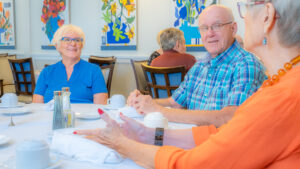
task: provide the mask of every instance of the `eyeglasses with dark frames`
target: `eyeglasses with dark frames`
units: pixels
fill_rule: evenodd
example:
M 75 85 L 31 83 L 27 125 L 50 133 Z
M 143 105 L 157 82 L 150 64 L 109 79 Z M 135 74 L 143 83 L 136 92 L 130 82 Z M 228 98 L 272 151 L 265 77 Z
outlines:
M 61 41 L 68 43 L 71 43 L 72 41 L 78 44 L 82 42 L 83 40 L 83 38 L 73 38 L 67 37 L 63 37 L 62 36 Z

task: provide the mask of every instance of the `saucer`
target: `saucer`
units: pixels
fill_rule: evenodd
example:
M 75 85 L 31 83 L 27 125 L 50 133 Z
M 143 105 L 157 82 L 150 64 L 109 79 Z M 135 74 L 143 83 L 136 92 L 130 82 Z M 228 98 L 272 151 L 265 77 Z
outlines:
M 58 167 L 62 164 L 62 160 L 61 160 L 55 155 L 50 155 L 50 163 L 48 167 L 44 169 L 54 169 Z M 15 156 L 11 156 L 8 160 L 3 163 L 3 167 L 6 169 L 16 169 L 16 158 Z
M 100 119 L 100 115 L 95 113 L 84 113 L 84 114 L 76 112 L 75 114 L 76 118 L 78 118 L 84 120 L 96 120 Z
M 3 105 L 4 104 L 0 103 L 0 108 L 17 108 L 22 107 L 26 104 L 24 103 L 20 102 L 15 106 L 11 106 Z
M 32 111 L 28 108 L 24 108 L 26 107 L 22 108 L 2 108 L 0 109 L 0 113 L 7 116 L 11 116 L 9 115 L 15 116 L 27 114 L 31 112 Z
M 0 135 L 0 146 L 7 144 L 11 139 L 9 139 L 11 138 L 5 135 Z

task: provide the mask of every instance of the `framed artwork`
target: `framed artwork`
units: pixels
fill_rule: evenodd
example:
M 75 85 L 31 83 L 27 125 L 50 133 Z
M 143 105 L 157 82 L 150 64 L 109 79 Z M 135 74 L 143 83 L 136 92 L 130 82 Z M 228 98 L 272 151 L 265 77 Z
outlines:
M 15 49 L 15 32 L 14 13 L 14 0 L 0 0 L 0 49 Z
M 136 13 L 137 15 L 136 9 L 137 5 L 136 4 L 137 0 L 101 0 L 102 4 L 101 11 L 102 20 L 104 21 L 101 27 L 102 31 L 101 38 L 101 50 L 136 50 L 137 40 L 137 25 L 136 20 L 137 22 Z
M 218 0 L 173 0 L 174 7 L 176 7 L 172 9 L 175 9 L 174 14 L 174 27 L 179 29 L 184 32 L 184 36 L 186 41 L 186 45 L 187 51 L 205 51 L 205 49 L 203 45 L 201 40 L 201 36 L 198 30 L 198 17 L 201 12 L 208 6 L 219 3 L 218 2 Z
M 41 11 L 41 22 L 42 26 L 41 49 L 51 50 L 55 49 L 55 47 L 52 43 L 52 41 L 54 34 L 58 28 L 65 24 L 69 23 L 69 0 L 43 0 L 43 5 Z

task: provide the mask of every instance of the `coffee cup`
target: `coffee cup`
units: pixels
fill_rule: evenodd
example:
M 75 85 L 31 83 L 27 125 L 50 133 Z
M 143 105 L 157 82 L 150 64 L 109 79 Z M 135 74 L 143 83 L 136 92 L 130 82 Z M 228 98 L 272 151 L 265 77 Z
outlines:
M 107 103 L 112 107 L 110 108 L 120 108 L 124 107 L 126 103 L 125 104 L 126 100 L 125 97 L 122 95 L 116 94 L 118 95 L 113 95 L 112 97 L 108 99 Z
M 153 113 L 148 113 L 144 118 L 144 122 L 145 126 L 152 128 L 167 128 L 168 126 L 168 120 L 159 112 L 151 112 Z
M 16 169 L 44 169 L 48 168 L 50 164 L 49 149 L 48 145 L 45 141 L 39 140 L 26 140 L 17 145 L 16 150 Z
M 16 94 L 14 93 L 5 93 L 1 98 L 1 105 L 4 107 L 16 107 L 18 104 L 18 98 Z

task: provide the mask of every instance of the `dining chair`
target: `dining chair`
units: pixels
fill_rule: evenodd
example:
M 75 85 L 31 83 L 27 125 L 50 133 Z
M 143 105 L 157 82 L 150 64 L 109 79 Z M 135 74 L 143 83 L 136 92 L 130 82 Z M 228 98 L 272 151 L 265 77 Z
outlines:
M 95 56 L 92 55 L 88 58 L 88 62 L 95 64 L 97 64 L 101 68 L 106 84 L 106 85 L 108 92 L 108 97 L 110 97 L 110 93 L 112 81 L 113 73 L 116 61 L 116 58 L 113 56 L 109 57 L 105 57 Z
M 16 55 L 8 55 L 8 53 L 3 53 L 1 54 L 0 55 L 0 79 L 4 80 L 3 81 L 3 93 L 15 93 L 14 81 L 11 69 L 9 64 L 8 59 L 16 59 Z
M 186 75 L 186 70 L 184 66 L 170 67 L 155 67 L 149 66 L 145 64 L 142 64 L 142 66 L 146 79 L 150 94 L 153 98 L 166 98 L 172 96 L 173 92 L 178 88 L 180 84 L 184 79 L 185 73 Z
M 130 60 L 133 70 L 135 78 L 137 90 L 139 90 L 141 93 L 145 95 L 149 95 L 150 94 L 148 88 L 146 79 L 142 68 L 141 64 L 147 64 L 148 60 L 138 60 L 130 59 Z
M 0 90 L 1 94 L 0 92 L 0 98 L 2 96 L 4 92 L 3 89 L 3 79 L 0 79 Z
M 16 59 L 10 59 L 8 60 L 11 68 L 14 79 L 15 88 L 16 90 L 16 94 L 18 95 L 19 101 L 28 103 L 32 102 L 32 96 L 34 92 L 35 86 L 35 77 L 32 59 L 30 56 L 30 58 Z

